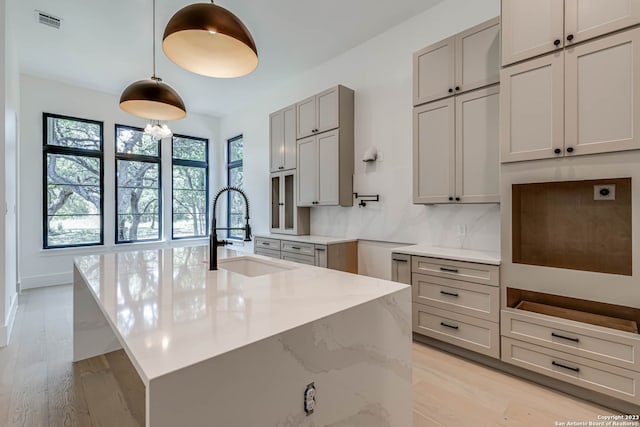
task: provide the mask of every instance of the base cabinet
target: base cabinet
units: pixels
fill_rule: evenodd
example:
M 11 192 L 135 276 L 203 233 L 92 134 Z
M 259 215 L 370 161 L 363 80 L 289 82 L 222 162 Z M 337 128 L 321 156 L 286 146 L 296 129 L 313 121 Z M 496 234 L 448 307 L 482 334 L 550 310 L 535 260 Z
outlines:
M 295 170 L 275 173 L 271 174 L 271 232 L 275 233 L 299 235 L 305 235 L 309 233 L 309 225 L 310 215 L 309 208 L 298 207 L 296 198 L 297 194 L 296 182 L 297 174 Z
M 358 274 L 358 256 L 357 241 L 340 243 L 325 244 L 275 239 L 271 237 L 256 237 L 254 247 L 254 253 L 260 255 L 326 268 Z

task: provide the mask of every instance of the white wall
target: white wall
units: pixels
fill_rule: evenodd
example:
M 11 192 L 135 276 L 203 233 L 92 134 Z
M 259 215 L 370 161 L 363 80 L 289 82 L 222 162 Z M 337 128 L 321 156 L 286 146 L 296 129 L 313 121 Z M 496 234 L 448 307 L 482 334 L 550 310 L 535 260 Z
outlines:
M 22 289 L 71 282 L 73 256 L 107 250 L 119 250 L 136 248 L 149 248 L 167 245 L 172 242 L 131 244 L 114 246 L 115 230 L 115 161 L 114 144 L 116 123 L 140 127 L 144 127 L 148 121 L 128 114 L 119 109 L 119 97 L 113 95 L 22 74 L 20 83 L 21 111 L 20 134 L 20 169 L 19 173 L 22 190 L 20 194 L 20 280 Z M 42 116 L 44 112 L 96 120 L 104 122 L 104 184 L 105 198 L 104 209 L 105 221 L 104 231 L 105 247 L 42 250 L 43 201 L 42 192 L 42 131 Z M 224 163 L 222 145 L 219 140 L 219 119 L 189 112 L 186 119 L 169 123 L 173 132 L 209 139 L 210 166 L 210 188 L 214 190 L 220 185 L 215 165 Z M 163 193 L 163 209 L 164 213 L 163 230 L 165 238 L 171 237 L 171 177 L 170 140 L 165 140 L 162 147 Z M 175 244 L 184 244 L 189 242 L 181 241 Z
M 353 190 L 362 194 L 380 194 L 381 203 L 370 203 L 364 208 L 317 207 L 311 209 L 311 234 L 357 237 L 377 241 L 419 243 L 499 251 L 499 205 L 422 206 L 412 204 L 412 52 L 500 14 L 500 0 L 448 0 L 327 62 L 285 83 L 258 95 L 250 107 L 224 117 L 221 123 L 221 137 L 226 138 L 242 131 L 245 137 L 245 187 L 255 208 L 252 222 L 255 232 L 268 232 L 269 192 L 269 141 L 268 114 L 337 84 L 343 84 L 355 90 L 355 149 L 356 165 Z M 378 162 L 368 165 L 359 160 L 370 145 L 377 146 L 381 158 Z M 458 224 L 467 229 L 467 236 L 457 236 Z M 379 262 L 390 263 L 388 256 Z M 376 265 L 370 259 L 364 265 Z M 382 253 L 378 249 L 366 253 Z
M 4 272 L 0 279 L 0 346 L 6 345 L 9 339 L 17 304 L 16 292 L 17 274 L 17 217 L 16 213 L 17 179 L 17 113 L 19 109 L 19 72 L 17 51 L 12 29 L 11 14 L 12 2 L 1 0 L 0 9 L 4 18 L 0 24 L 3 28 L 0 32 L 2 50 L 0 62 L 0 96 L 2 113 L 0 123 L 0 137 L 2 141 L 0 152 L 0 199 L 5 203 L 0 207 L 4 214 L 4 220 L 0 224 L 0 239 L 3 243 L 0 247 L 0 271 Z

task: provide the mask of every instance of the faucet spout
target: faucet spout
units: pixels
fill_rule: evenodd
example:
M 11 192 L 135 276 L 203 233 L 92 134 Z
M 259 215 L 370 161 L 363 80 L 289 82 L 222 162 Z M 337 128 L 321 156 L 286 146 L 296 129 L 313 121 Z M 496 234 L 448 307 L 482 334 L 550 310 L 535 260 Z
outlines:
M 217 248 L 219 245 L 217 238 L 217 230 L 229 230 L 233 229 L 244 230 L 244 241 L 247 242 L 251 241 L 251 228 L 249 222 L 249 201 L 247 196 L 243 190 L 234 186 L 228 186 L 219 190 L 214 197 L 212 208 L 212 218 L 210 234 L 209 251 L 209 259 L 210 261 L 209 270 L 217 270 Z M 236 191 L 243 197 L 245 206 L 245 226 L 241 228 L 224 227 L 220 228 L 216 227 L 216 208 L 219 197 L 224 193 L 230 191 Z

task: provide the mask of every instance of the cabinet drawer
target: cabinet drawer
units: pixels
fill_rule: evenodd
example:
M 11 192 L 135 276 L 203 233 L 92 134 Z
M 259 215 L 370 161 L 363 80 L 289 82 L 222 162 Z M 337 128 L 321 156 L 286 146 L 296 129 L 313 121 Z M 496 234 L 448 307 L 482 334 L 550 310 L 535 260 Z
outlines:
M 260 255 L 266 256 L 274 258 L 280 259 L 281 255 L 280 251 L 271 249 L 257 248 L 255 248 L 255 254 Z
M 284 250 L 281 254 L 281 259 L 310 265 L 315 266 L 315 256 L 311 255 L 306 255 L 284 252 Z
M 434 307 L 459 313 L 495 322 L 499 322 L 499 287 L 489 286 L 415 273 L 412 276 L 412 284 L 413 302 L 430 305 Z
M 502 309 L 502 335 L 524 341 L 598 361 L 629 369 L 640 371 L 640 336 L 607 328 L 582 323 L 550 316 L 513 309 Z
M 309 255 L 314 255 L 315 251 L 314 250 L 314 244 L 310 243 L 303 243 L 291 241 L 287 241 L 283 240 L 281 243 L 281 250 L 287 252 L 298 254 Z
M 577 356 L 528 343 L 503 337 L 502 342 L 502 361 L 509 363 L 570 383 L 633 403 L 638 404 L 638 382 L 640 378 L 640 373 L 624 369 Z
M 415 273 L 420 273 L 483 284 L 494 286 L 499 286 L 499 270 L 498 266 L 439 259 L 433 258 L 412 256 L 412 271 Z
M 418 303 L 413 303 L 413 316 L 412 320 L 414 332 L 456 345 L 480 353 L 499 358 L 499 324 L 456 313 L 446 311 Z
M 255 242 L 254 249 L 261 248 L 265 249 L 278 250 L 278 252 L 281 248 L 281 244 L 280 240 L 260 237 L 255 237 Z

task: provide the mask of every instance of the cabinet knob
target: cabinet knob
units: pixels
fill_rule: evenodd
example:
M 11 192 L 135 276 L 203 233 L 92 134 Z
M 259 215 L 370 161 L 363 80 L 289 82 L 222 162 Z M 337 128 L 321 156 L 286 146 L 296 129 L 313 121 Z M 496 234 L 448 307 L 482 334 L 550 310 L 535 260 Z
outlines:
M 456 201 L 460 201 L 461 200 L 460 197 L 456 197 L 455 199 Z
M 457 85 L 455 88 L 456 91 L 459 91 L 460 89 L 459 85 L 458 87 Z
M 279 203 L 279 206 L 283 206 L 286 204 L 283 203 Z
M 572 41 L 574 39 L 574 35 L 573 34 L 569 34 L 567 37 L 568 42 L 569 41 Z
M 448 199 L 449 201 L 453 201 L 453 197 L 449 197 Z
M 554 151 L 555 154 L 560 154 L 562 150 L 560 148 L 556 148 Z
M 569 147 L 565 150 L 569 153 L 571 153 L 575 150 L 574 149 L 573 147 Z
M 281 170 L 285 168 L 283 166 L 279 166 L 280 171 Z
M 561 40 L 559 39 L 555 39 L 557 40 L 554 40 L 553 44 L 556 46 L 559 46 L 561 42 Z
M 451 88 L 449 88 L 448 91 L 449 93 L 453 93 L 453 89 Z

